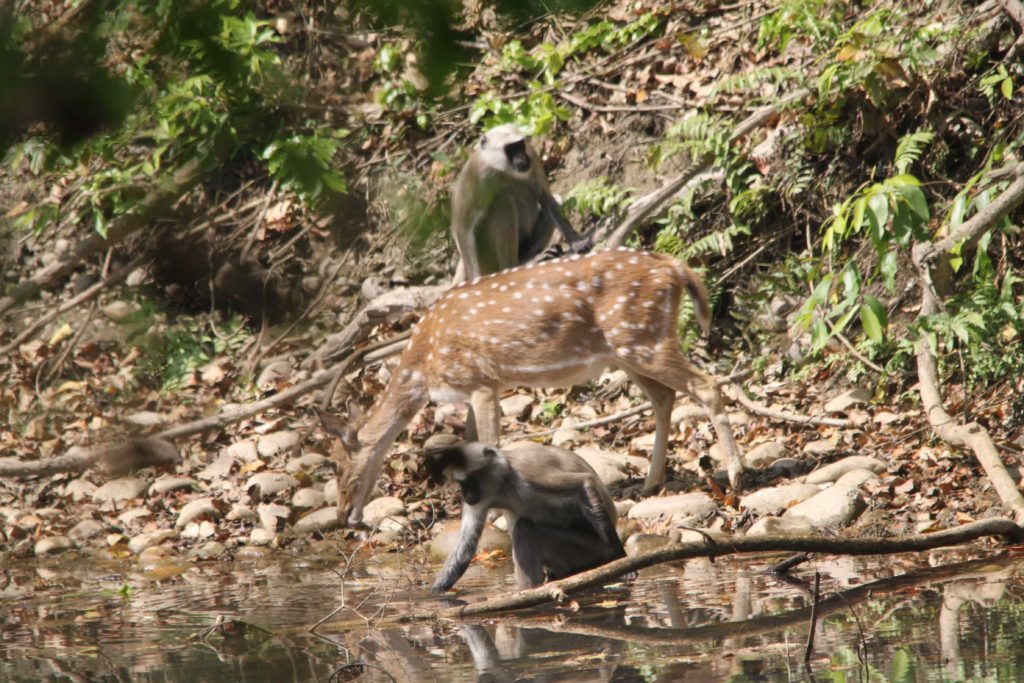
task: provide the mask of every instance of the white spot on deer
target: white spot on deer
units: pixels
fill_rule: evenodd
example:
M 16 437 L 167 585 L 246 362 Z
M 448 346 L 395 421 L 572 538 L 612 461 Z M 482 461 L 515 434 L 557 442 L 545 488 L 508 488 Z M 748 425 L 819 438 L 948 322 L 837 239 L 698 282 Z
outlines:
M 581 259 L 581 255 L 577 254 L 573 254 L 569 259 L 571 261 L 577 261 Z
M 477 276 L 472 280 L 470 284 L 472 285 L 476 285 L 477 284 L 482 280 L 482 276 Z
M 655 302 L 648 300 L 646 301 L 645 301 L 641 304 L 643 308 L 647 308 L 648 309 L 653 307 Z
M 620 296 L 615 300 L 620 303 L 624 303 L 627 301 L 627 297 L 625 296 Z
M 499 291 L 502 292 L 507 292 L 509 288 L 508 285 L 503 285 L 499 287 Z
M 619 247 L 618 247 L 616 251 L 623 252 L 629 251 L 628 250 L 626 247 L 622 246 Z
M 424 375 L 420 371 L 412 370 L 410 377 L 411 381 L 420 382 L 424 380 Z
M 550 295 L 546 295 L 542 298 L 545 302 L 550 303 L 554 301 L 554 297 Z
M 576 283 L 576 289 L 582 292 L 586 292 L 589 288 L 588 283 L 582 280 Z
M 441 347 L 439 350 L 439 354 L 443 356 L 447 356 L 451 354 L 451 350 L 450 347 L 444 346 L 446 347 Z
M 429 352 L 426 358 L 427 362 L 432 362 L 434 359 L 434 354 L 431 352 L 430 354 Z
M 468 294 L 466 292 L 462 292 L 459 294 L 459 298 L 462 299 L 466 299 L 468 298 Z
M 495 290 L 493 289 L 498 289 L 499 286 L 498 283 L 493 283 L 490 285 L 490 289 Z
M 616 262 L 615 266 L 616 270 L 623 270 L 625 266 L 625 264 L 620 261 Z
M 448 307 L 446 301 L 442 301 L 442 303 L 440 303 L 439 308 L 441 310 L 443 310 Z
M 628 259 L 628 263 L 632 265 L 636 265 L 639 264 L 639 259 L 635 256 Z
M 524 286 L 528 289 L 533 289 L 535 285 L 534 284 L 533 280 L 528 280 Z
M 482 290 L 476 290 L 473 292 L 476 297 L 482 297 Z
M 512 311 L 511 307 L 506 306 L 501 309 L 502 311 L 502 313 L 511 313 Z
M 523 294 L 520 292 L 517 291 L 513 293 L 513 298 L 518 299 L 522 299 Z
M 629 348 L 624 346 L 620 346 L 615 349 L 615 353 L 620 356 L 626 356 L 630 355 L 632 350 Z

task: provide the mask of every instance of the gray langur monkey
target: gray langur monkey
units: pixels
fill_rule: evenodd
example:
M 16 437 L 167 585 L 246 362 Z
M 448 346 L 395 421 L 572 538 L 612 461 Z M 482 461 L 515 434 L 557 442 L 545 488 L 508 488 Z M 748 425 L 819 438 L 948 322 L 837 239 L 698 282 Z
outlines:
M 574 453 L 560 448 L 528 442 L 501 451 L 481 442 L 471 442 L 429 451 L 426 455 L 426 467 L 431 482 L 439 483 L 446 477 L 458 483 L 463 496 L 462 517 L 457 546 L 449 556 L 433 585 L 434 592 L 447 591 L 461 578 L 475 555 L 489 509 L 498 509 L 504 512 L 512 540 L 513 560 L 518 585 L 522 588 L 534 587 L 546 581 L 562 578 L 625 556 L 625 551 L 615 528 L 616 512 L 613 500 L 607 488 L 586 461 Z
M 487 131 L 458 174 L 452 191 L 451 210 L 451 228 L 461 259 L 460 270 L 456 274 L 455 282 L 467 281 L 526 263 L 546 249 L 556 226 L 564 235 L 573 253 L 586 252 L 592 245 L 591 239 L 577 234 L 562 214 L 558 204 L 551 194 L 543 167 L 528 138 L 513 124 L 504 124 Z

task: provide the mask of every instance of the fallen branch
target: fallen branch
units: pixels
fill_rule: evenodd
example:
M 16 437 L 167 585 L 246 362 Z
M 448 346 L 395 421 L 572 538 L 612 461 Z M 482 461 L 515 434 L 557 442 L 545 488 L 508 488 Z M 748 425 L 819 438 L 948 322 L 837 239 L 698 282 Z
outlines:
M 639 199 L 633 203 L 625 219 L 607 235 L 607 248 L 615 248 L 621 245 L 633 230 L 663 206 L 681 190 L 698 176 L 708 170 L 714 161 L 713 155 L 706 154 L 693 161 L 682 173 L 653 193 Z M 772 118 L 782 106 L 809 96 L 812 91 L 805 89 L 801 89 L 782 98 L 778 102 L 757 110 L 736 126 L 729 139 L 735 141 L 754 131 Z M 595 242 L 600 241 L 606 235 L 595 235 Z
M 1016 521 L 1024 523 L 1024 498 L 1002 461 L 999 452 L 987 430 L 976 422 L 961 424 L 945 410 L 941 393 L 935 352 L 926 339 L 919 339 L 917 351 L 918 387 L 927 418 L 935 433 L 949 444 L 968 448 L 974 453 L 1005 508 L 1011 512 Z M 1006 215 L 1024 202 L 1024 165 L 1018 165 L 1014 171 L 1017 175 L 1016 180 L 990 204 L 947 237 L 937 242 L 918 242 L 912 247 L 912 260 L 918 272 L 922 300 L 918 322 L 940 311 L 939 299 L 933 284 L 932 269 L 936 262 L 958 244 L 970 244 L 981 234 L 991 229 Z
M 218 429 L 278 406 L 287 404 L 304 395 L 329 383 L 338 376 L 343 375 L 352 364 L 373 350 L 393 343 L 393 338 L 387 338 L 360 348 L 352 352 L 336 366 L 320 372 L 303 382 L 266 399 L 215 415 L 166 429 L 154 435 L 156 438 L 171 439 L 192 435 L 214 429 Z
M 777 614 L 768 614 L 744 620 L 717 622 L 689 628 L 654 628 L 623 623 L 598 623 L 591 620 L 575 620 L 560 613 L 556 618 L 524 618 L 510 617 L 502 622 L 524 627 L 584 635 L 644 645 L 675 645 L 696 642 L 707 642 L 779 631 L 784 628 L 806 624 L 813 607 L 808 606 Z M 906 574 L 862 584 L 820 600 L 818 607 L 819 619 L 837 611 L 846 610 L 859 601 L 897 593 L 905 593 L 914 586 L 931 585 L 943 580 L 973 578 L 983 579 L 991 575 L 993 558 L 987 558 L 919 569 Z M 1017 562 L 1012 558 L 1003 557 L 1004 562 Z M 427 619 L 434 615 L 421 615 Z
M 843 428 L 852 428 L 858 424 L 848 419 L 828 417 L 818 417 L 798 414 L 789 411 L 772 409 L 749 398 L 741 387 L 736 387 L 733 391 L 726 390 L 727 394 L 753 413 L 773 420 L 793 422 L 806 425 L 819 426 L 829 426 Z
M 597 586 L 626 574 L 659 564 L 697 557 L 714 558 L 734 554 L 773 551 L 804 552 L 850 555 L 876 555 L 921 551 L 961 544 L 984 537 L 997 536 L 1016 543 L 1024 538 L 1024 529 L 1008 519 L 989 519 L 933 533 L 886 538 L 787 537 L 775 536 L 748 538 L 731 538 L 713 543 L 695 543 L 673 544 L 614 561 L 594 569 L 537 587 L 467 605 L 440 610 L 436 617 L 458 619 L 462 617 L 537 606 L 555 600 L 560 596 Z
M 402 287 L 390 290 L 372 300 L 361 309 L 340 332 L 328 337 L 319 348 L 302 361 L 300 367 L 307 369 L 331 362 L 368 337 L 372 328 L 391 316 L 407 311 L 424 310 L 434 303 L 450 286 L 450 284 L 418 287 Z
M 109 475 L 114 476 L 151 466 L 175 467 L 182 460 L 176 448 L 168 442 L 154 438 L 132 440 L 122 444 L 102 446 L 90 449 L 73 447 L 63 455 L 42 460 L 26 461 L 11 459 L 0 459 L 0 478 L 11 477 L 44 476 L 68 472 L 82 472 L 94 466 L 99 466 Z

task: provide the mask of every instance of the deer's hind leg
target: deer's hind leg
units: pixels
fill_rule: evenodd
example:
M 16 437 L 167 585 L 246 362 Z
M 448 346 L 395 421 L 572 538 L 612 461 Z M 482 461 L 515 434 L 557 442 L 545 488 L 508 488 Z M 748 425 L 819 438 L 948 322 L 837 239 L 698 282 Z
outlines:
M 738 484 L 743 468 L 741 456 L 725 411 L 722 396 L 715 379 L 696 368 L 683 356 L 675 340 L 662 342 L 650 353 L 633 353 L 617 360 L 624 370 L 647 377 L 649 381 L 657 382 L 689 396 L 701 403 L 708 414 L 718 438 L 726 452 L 728 478 L 733 487 Z M 655 468 L 652 453 L 652 474 Z M 659 440 L 656 435 L 656 447 Z
M 626 369 L 627 374 L 633 382 L 643 390 L 652 404 L 656 423 L 655 443 L 652 449 L 649 470 L 642 491 L 642 495 L 651 495 L 665 483 L 667 464 L 667 446 L 671 423 L 671 413 L 676 395 L 676 390 L 652 378 L 634 371 Z

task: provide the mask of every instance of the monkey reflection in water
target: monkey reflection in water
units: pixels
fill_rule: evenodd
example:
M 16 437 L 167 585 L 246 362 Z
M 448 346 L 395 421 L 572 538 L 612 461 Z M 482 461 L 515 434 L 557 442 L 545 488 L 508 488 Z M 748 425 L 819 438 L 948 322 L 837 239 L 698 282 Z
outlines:
M 426 466 L 431 483 L 438 484 L 446 477 L 460 485 L 463 500 L 461 524 L 457 546 L 447 559 L 432 588 L 436 592 L 446 592 L 461 578 L 475 554 L 489 509 L 504 511 L 512 541 L 513 561 L 519 588 L 535 587 L 546 581 L 562 578 L 625 556 L 625 551 L 615 528 L 616 511 L 609 491 L 586 461 L 571 451 L 529 442 L 499 450 L 479 441 L 427 451 Z

